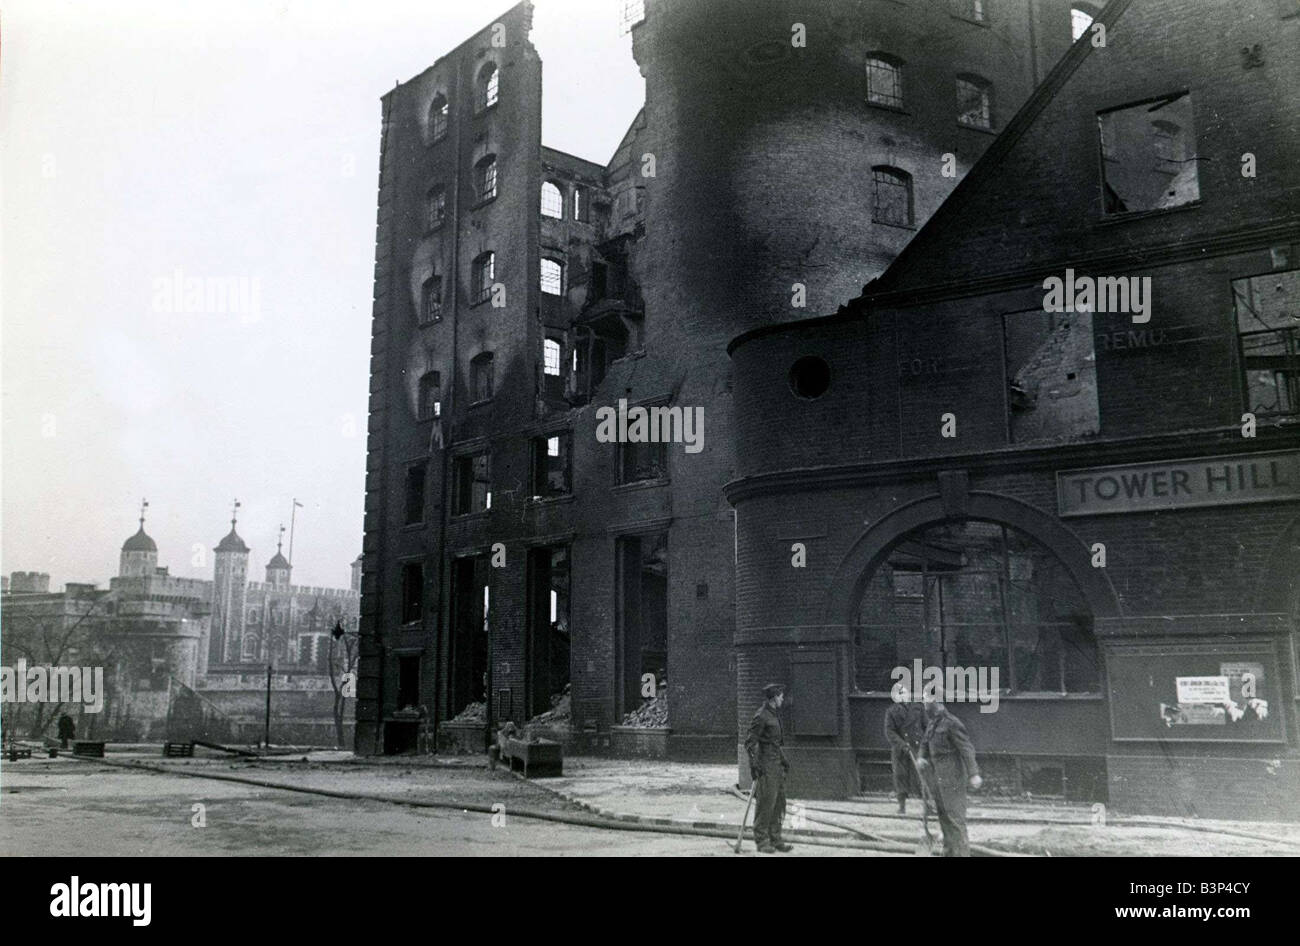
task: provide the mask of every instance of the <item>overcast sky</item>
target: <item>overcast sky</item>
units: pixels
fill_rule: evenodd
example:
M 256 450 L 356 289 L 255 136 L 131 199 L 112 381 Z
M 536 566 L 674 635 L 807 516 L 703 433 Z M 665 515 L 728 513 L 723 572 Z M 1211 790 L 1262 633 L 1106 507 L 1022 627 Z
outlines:
M 47 571 L 53 582 L 106 581 L 116 573 L 119 546 L 135 529 L 141 497 L 150 500 L 147 526 L 172 574 L 211 578 L 211 548 L 229 528 L 231 502 L 241 500 L 239 532 L 252 549 L 250 576 L 260 581 L 294 497 L 298 499 L 294 583 L 345 587 L 362 539 L 369 340 L 381 94 L 418 73 L 510 6 L 464 0 L 248 0 L 244 2 L 0 0 L 0 100 L 3 344 L 2 571 Z M 618 0 L 537 0 L 533 38 L 544 63 L 544 143 L 604 163 L 644 100 L 628 37 L 618 35 Z M 165 289 L 175 278 L 244 281 L 239 313 L 195 311 Z

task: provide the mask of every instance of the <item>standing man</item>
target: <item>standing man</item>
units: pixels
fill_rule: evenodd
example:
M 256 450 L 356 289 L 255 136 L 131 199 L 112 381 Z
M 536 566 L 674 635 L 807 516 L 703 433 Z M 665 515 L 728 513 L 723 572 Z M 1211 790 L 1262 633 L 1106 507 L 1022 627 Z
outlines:
M 781 835 L 786 803 L 784 781 L 789 765 L 783 751 L 783 731 L 777 712 L 782 706 L 784 698 L 784 685 L 772 683 L 763 688 L 765 701 L 754 715 L 745 743 L 753 783 L 751 789 L 755 799 L 754 834 L 759 853 L 788 852 L 793 846 L 784 842 Z
M 885 734 L 891 746 L 891 763 L 894 787 L 900 814 L 906 814 L 906 800 L 909 794 L 923 795 L 913 760 L 920 747 L 926 728 L 924 711 L 921 705 L 913 702 L 908 687 L 899 685 L 895 693 L 895 702 L 887 711 L 884 722 Z
M 922 743 L 918 764 L 932 791 L 944 839 L 944 856 L 970 856 L 966 817 L 966 788 L 979 789 L 982 784 L 972 743 L 962 722 L 948 712 L 941 702 L 927 698 L 923 708 L 927 724 Z

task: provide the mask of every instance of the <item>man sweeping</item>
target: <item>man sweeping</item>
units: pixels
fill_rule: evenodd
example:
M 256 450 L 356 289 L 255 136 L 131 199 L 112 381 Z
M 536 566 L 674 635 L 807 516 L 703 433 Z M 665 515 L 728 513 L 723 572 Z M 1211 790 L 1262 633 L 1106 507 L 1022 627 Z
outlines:
M 789 764 L 783 752 L 783 731 L 777 712 L 784 702 L 784 685 L 772 683 L 763 688 L 765 700 L 754 715 L 745 743 L 753 785 L 751 789 L 755 799 L 754 836 L 760 854 L 792 851 L 792 845 L 784 842 L 781 835 L 786 803 L 784 783 Z
M 917 763 L 931 790 L 944 838 L 944 856 L 970 856 L 966 817 L 966 788 L 979 789 L 982 784 L 972 743 L 962 722 L 948 712 L 944 704 L 927 696 L 923 707 L 927 723 Z
M 906 801 L 909 795 L 923 796 L 912 757 L 919 751 L 926 727 L 923 708 L 920 704 L 912 701 L 912 695 L 907 687 L 899 685 L 895 693 L 895 703 L 886 711 L 884 724 L 885 734 L 891 748 L 891 764 L 894 787 L 900 814 L 906 814 Z

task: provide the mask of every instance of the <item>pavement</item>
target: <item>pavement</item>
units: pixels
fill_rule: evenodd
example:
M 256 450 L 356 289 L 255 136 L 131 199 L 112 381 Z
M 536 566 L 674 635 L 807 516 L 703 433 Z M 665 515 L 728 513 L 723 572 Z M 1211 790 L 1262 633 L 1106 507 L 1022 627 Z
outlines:
M 40 758 L 0 764 L 0 854 L 47 853 L 160 854 L 551 854 L 728 855 L 747 799 L 735 789 L 736 766 L 588 757 L 566 757 L 564 777 L 524 780 L 475 756 L 358 758 L 345 751 L 299 751 L 250 761 L 200 749 L 192 759 L 164 759 L 158 746 L 139 746 L 112 753 L 102 761 Z M 1217 856 L 1300 855 L 1300 824 L 1137 818 L 1059 802 L 973 796 L 969 814 L 971 843 L 989 854 L 1054 856 L 1207 855 Z M 795 856 L 916 854 L 921 848 L 920 802 L 910 799 L 908 816 L 898 816 L 893 798 L 879 795 L 836 801 L 789 799 L 785 837 L 796 844 Z M 192 831 L 195 804 L 205 807 L 206 831 Z

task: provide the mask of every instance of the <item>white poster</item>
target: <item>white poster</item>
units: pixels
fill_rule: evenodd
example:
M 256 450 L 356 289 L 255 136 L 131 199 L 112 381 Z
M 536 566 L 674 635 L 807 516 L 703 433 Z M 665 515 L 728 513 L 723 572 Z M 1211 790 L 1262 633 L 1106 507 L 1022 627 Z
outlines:
M 1177 695 L 1177 702 L 1181 704 L 1225 704 L 1231 701 L 1229 676 L 1199 676 L 1195 677 L 1176 677 Z

